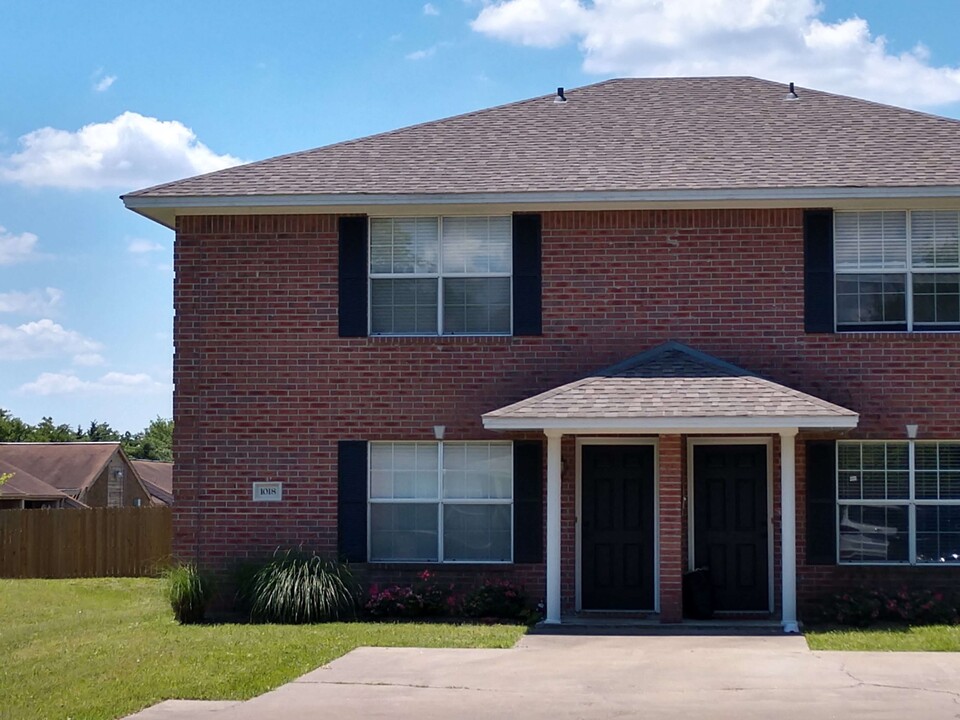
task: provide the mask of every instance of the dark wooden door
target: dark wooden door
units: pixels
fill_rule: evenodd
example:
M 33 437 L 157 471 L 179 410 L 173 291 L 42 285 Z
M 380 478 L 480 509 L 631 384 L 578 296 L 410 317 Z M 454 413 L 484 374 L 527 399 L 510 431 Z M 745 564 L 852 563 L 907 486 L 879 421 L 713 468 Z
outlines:
M 646 445 L 586 445 L 582 447 L 581 492 L 581 587 L 583 608 L 589 610 L 652 610 L 654 606 L 654 447 Z
M 696 566 L 709 568 L 715 610 L 720 611 L 769 611 L 768 563 L 767 460 L 767 447 L 760 445 L 697 445 L 694 450 L 694 541 Z

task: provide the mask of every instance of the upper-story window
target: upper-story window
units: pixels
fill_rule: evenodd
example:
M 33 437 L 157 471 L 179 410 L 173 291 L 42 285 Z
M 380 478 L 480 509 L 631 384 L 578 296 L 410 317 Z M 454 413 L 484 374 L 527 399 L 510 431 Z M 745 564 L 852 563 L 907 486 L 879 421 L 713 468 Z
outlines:
M 370 220 L 369 284 L 370 300 L 369 331 L 373 335 L 510 335 L 512 328 L 512 223 L 511 217 L 417 217 L 413 218 L 374 218 Z
M 835 216 L 834 241 L 836 284 L 836 323 L 839 330 L 960 330 L 960 211 L 912 211 L 837 212 Z

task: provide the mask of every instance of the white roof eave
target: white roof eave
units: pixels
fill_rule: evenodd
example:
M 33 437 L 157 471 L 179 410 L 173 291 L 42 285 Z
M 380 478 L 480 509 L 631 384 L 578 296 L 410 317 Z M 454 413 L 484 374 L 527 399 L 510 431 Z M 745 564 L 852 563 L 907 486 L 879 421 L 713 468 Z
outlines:
M 679 417 L 644 417 L 640 418 L 512 417 L 482 416 L 484 429 L 497 431 L 520 430 L 561 431 L 568 434 L 578 434 L 582 432 L 607 433 L 638 433 L 676 434 L 697 431 L 737 433 L 777 432 L 802 429 L 849 430 L 858 427 L 859 416 L 855 414 L 832 416 L 752 416 L 748 417 L 714 416 Z
M 260 214 L 285 210 L 291 213 L 343 213 L 372 212 L 378 207 L 409 208 L 491 206 L 508 206 L 521 209 L 580 208 L 595 206 L 600 209 L 658 207 L 758 207 L 762 206 L 795 207 L 827 206 L 874 201 L 886 202 L 912 200 L 940 201 L 960 199 L 960 186 L 872 187 L 731 188 L 613 191 L 430 193 L 352 193 L 198 196 L 122 196 L 125 207 L 172 228 L 177 215 L 223 214 Z

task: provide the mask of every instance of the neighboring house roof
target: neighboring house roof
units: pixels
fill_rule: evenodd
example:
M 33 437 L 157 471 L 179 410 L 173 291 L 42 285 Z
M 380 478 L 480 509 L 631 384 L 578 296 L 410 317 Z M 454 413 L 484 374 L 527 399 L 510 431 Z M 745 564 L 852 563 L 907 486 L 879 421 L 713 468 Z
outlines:
M 25 471 L 47 483 L 74 500 L 83 501 L 87 490 L 96 481 L 116 453 L 129 464 L 128 460 L 120 442 L 97 442 L 25 443 L 0 443 L 0 459 Z M 133 470 L 134 479 L 143 487 L 144 495 L 150 494 L 137 473 Z
M 0 498 L 7 500 L 19 500 L 62 501 L 74 507 L 86 507 L 83 503 L 77 501 L 46 482 L 26 471 L 0 458 L 0 475 L 9 474 L 10 478 L 0 485 Z
M 356 200 L 399 195 L 451 196 L 468 194 L 607 193 L 653 193 L 704 190 L 689 197 L 734 197 L 721 192 L 747 189 L 773 191 L 773 197 L 805 189 L 923 188 L 960 188 L 960 121 L 799 87 L 797 100 L 786 100 L 786 85 L 749 77 L 613 79 L 566 92 L 566 103 L 558 103 L 549 95 L 235 167 L 134 192 L 123 197 L 128 206 L 156 218 L 148 208 L 164 205 L 184 208 L 229 205 L 228 199 L 275 195 L 274 204 L 315 205 L 352 197 Z
M 167 505 L 171 505 L 174 499 L 172 485 L 173 463 L 156 461 L 138 460 L 131 460 L 131 464 L 139 475 L 150 495 Z
M 95 481 L 115 453 L 121 450 L 120 442 L 76 442 L 54 443 L 37 442 L 39 443 L 0 443 L 0 458 L 24 469 L 65 493 L 77 497 Z
M 696 421 L 705 420 L 722 424 L 727 419 L 740 423 L 746 422 L 769 427 L 791 426 L 844 428 L 857 426 L 858 415 L 853 411 L 777 383 L 676 342 L 668 342 L 616 365 L 596 372 L 588 376 L 483 415 L 484 426 L 490 429 L 521 429 L 574 427 L 579 422 L 586 429 L 600 423 L 621 424 L 626 427 L 693 427 Z

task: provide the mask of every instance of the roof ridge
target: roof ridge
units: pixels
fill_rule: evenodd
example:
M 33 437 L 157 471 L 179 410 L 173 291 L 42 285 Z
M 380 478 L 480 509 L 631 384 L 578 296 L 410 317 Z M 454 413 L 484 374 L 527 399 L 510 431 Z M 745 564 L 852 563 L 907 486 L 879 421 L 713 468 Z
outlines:
M 119 445 L 123 442 L 118 440 L 116 441 L 4 441 L 0 442 L 0 446 L 21 445 L 39 446 L 92 445 Z
M 421 128 L 440 124 L 507 108 L 545 100 L 555 96 L 555 92 L 540 96 L 530 97 L 493 106 L 476 109 L 465 112 L 371 134 L 339 141 L 306 149 L 269 157 L 235 166 L 183 178 L 159 184 L 121 195 L 119 198 L 134 197 L 181 182 L 210 176 L 239 167 L 249 167 L 297 156 L 302 156 L 332 148 L 348 146 L 370 140 L 386 137 Z M 565 93 L 575 93 L 581 90 L 624 80 L 638 80 L 646 78 L 609 78 L 609 79 L 570 89 L 565 89 Z
M 726 371 L 736 376 L 756 376 L 756 374 L 750 371 L 709 354 L 698 350 L 678 341 L 671 339 L 611 366 L 595 372 L 593 376 L 615 375 L 651 362 L 668 352 L 673 351 L 681 352 L 697 361 Z

